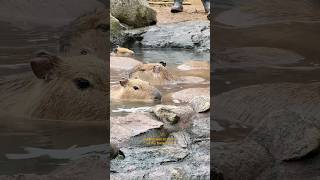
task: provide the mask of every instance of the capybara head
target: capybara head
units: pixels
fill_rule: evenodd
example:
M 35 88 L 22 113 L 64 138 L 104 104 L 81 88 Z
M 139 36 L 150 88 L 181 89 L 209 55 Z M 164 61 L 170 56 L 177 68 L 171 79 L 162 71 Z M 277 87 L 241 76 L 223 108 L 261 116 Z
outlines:
M 120 85 L 117 85 L 113 87 L 115 88 L 111 88 L 111 98 L 114 99 L 128 100 L 137 101 L 156 101 L 161 100 L 161 94 L 159 90 L 153 86 L 148 82 L 138 79 L 123 79 L 119 81 Z
M 162 84 L 166 82 L 174 80 L 174 76 L 170 73 L 166 67 L 166 63 L 161 61 L 160 63 L 154 63 L 142 64 L 138 65 L 130 72 L 129 77 L 132 78 L 138 78 L 142 80 L 150 82 L 152 84 Z
M 106 121 L 106 116 L 107 103 L 106 98 L 107 97 L 106 88 L 107 83 L 106 76 L 106 65 L 104 61 L 94 56 L 78 56 L 62 58 L 45 52 L 39 52 L 31 62 L 31 67 L 34 74 L 37 79 L 35 85 L 31 91 L 34 96 L 32 99 L 34 105 L 30 110 L 32 115 L 44 118 L 63 120 L 79 120 Z
M 109 47 L 109 43 L 106 43 L 109 37 L 110 25 L 106 21 L 109 15 L 104 8 L 99 9 L 99 7 L 96 11 L 86 14 L 78 18 L 72 22 L 69 26 L 65 27 L 65 33 L 63 33 L 59 39 L 59 53 L 65 56 L 72 56 L 85 55 L 89 53 L 94 54 L 100 58 L 104 58 L 108 55 Z
M 119 47 L 115 48 L 114 51 L 115 55 L 120 56 L 133 56 L 134 54 L 135 53 L 131 50 L 127 48 Z

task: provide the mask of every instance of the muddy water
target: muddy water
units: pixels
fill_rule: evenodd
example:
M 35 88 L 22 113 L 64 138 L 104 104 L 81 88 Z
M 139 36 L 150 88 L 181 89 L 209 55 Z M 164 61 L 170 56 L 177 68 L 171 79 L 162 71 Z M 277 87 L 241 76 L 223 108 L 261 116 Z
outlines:
M 229 1 L 220 1 L 218 0 L 215 5 L 215 18 L 214 51 L 217 53 L 212 62 L 217 66 L 222 61 L 221 56 L 226 61 L 232 61 L 232 57 L 236 52 L 238 58 L 257 65 L 250 67 L 234 63 L 233 68 L 224 67 L 215 69 L 214 74 L 214 94 L 216 95 L 237 88 L 255 84 L 282 82 L 290 82 L 301 83 L 316 82 L 320 81 L 320 69 L 318 68 L 320 61 L 319 41 L 320 37 L 320 6 L 319 1 L 309 0 L 299 0 L 293 1 L 287 0 L 279 1 L 251 0 Z M 250 128 L 229 128 L 233 126 L 224 124 L 227 129 L 215 133 L 216 137 L 215 141 L 228 141 L 231 139 L 238 140 L 245 136 L 250 130 Z M 265 55 L 281 63 L 290 60 L 297 58 L 291 54 L 295 54 L 300 57 L 298 62 L 287 63 L 277 66 L 272 66 L 267 65 L 263 56 L 255 51 L 252 47 L 275 48 L 274 53 Z M 287 51 L 287 56 L 283 55 L 279 57 L 279 52 L 284 50 Z M 246 51 L 242 51 L 234 52 L 236 48 L 248 49 Z M 239 130 L 243 132 L 239 136 Z M 222 119 L 219 124 L 223 124 Z
M 210 57 L 210 53 L 199 53 L 192 51 L 177 49 L 144 49 L 132 47 L 135 52 L 134 58 L 144 63 L 156 63 L 161 61 L 165 61 L 167 63 L 167 67 L 169 71 L 176 75 L 182 73 L 176 67 L 180 65 L 189 60 L 209 61 Z M 141 111 L 139 112 L 149 111 L 151 106 L 162 103 L 163 104 L 172 104 L 174 103 L 162 101 L 164 102 L 156 102 L 152 103 L 144 102 L 111 102 L 111 116 L 116 116 L 128 114 L 127 113 Z M 171 84 L 159 86 L 156 86 L 162 94 L 163 97 L 167 96 L 170 93 L 176 92 L 187 88 L 202 87 L 209 87 L 210 79 L 206 78 L 204 82 L 199 84 Z M 110 82 L 111 85 L 118 83 L 119 79 L 122 77 L 126 77 L 126 74 L 122 72 L 111 71 Z

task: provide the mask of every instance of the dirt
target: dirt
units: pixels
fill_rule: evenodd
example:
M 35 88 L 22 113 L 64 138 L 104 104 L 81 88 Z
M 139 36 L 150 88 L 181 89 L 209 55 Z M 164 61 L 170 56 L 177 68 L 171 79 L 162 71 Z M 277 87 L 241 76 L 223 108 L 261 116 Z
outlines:
M 184 8 L 183 12 L 177 13 L 172 13 L 170 12 L 171 8 L 171 5 L 150 5 L 157 13 L 157 17 L 158 23 L 156 24 L 164 24 L 178 22 L 194 20 L 207 20 L 207 13 L 205 13 L 204 9 L 202 5 L 202 4 L 196 4 L 192 5 L 184 5 L 183 8 Z

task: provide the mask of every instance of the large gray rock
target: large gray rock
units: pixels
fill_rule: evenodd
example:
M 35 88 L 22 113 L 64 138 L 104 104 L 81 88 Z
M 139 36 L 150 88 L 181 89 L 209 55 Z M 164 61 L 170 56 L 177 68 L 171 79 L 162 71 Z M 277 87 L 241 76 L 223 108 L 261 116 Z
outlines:
M 223 177 L 227 179 L 266 180 L 277 179 L 275 180 L 290 179 L 315 179 L 319 177 L 320 173 L 318 169 L 313 167 L 319 167 L 320 163 L 319 153 L 320 133 L 320 122 L 316 119 L 311 117 L 307 117 L 291 111 L 284 110 L 268 114 L 255 129 L 249 134 L 247 138 L 240 142 L 236 143 L 214 143 L 211 153 L 213 157 L 212 165 L 222 173 Z
M 119 20 L 114 17 L 110 14 L 110 41 L 112 46 L 115 47 L 117 45 L 121 45 L 124 40 L 123 31 L 126 30 L 126 27 L 121 24 Z
M 225 92 L 214 97 L 214 115 L 216 119 L 229 120 L 227 121 L 237 122 L 255 127 L 262 121 L 265 116 L 273 112 L 281 109 L 285 109 L 305 115 L 320 119 L 320 110 L 319 81 L 314 83 L 303 84 L 295 83 L 285 83 L 263 84 L 244 87 Z
M 210 51 L 210 21 L 188 21 L 186 22 L 181 22 L 172 24 L 168 24 L 157 26 L 152 26 L 147 28 L 135 30 L 128 30 L 125 36 L 131 37 L 139 41 L 139 42 L 143 47 L 160 48 L 177 48 L 192 49 L 200 51 Z
M 151 8 L 146 0 L 111 0 L 111 2 L 110 7 L 112 16 L 116 18 L 122 23 L 126 24 L 135 28 L 139 27 L 143 27 L 156 24 L 157 20 L 156 17 L 156 11 Z

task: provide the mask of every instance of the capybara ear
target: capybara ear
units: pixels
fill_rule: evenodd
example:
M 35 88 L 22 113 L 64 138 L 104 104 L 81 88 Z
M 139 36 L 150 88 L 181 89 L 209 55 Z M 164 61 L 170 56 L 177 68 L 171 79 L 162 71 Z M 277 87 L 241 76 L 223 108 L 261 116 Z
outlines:
M 155 65 L 153 68 L 153 72 L 156 73 L 160 73 L 161 69 L 162 68 L 158 65 Z
M 128 81 L 128 79 L 123 79 L 119 81 L 121 86 L 125 87 L 127 85 Z
M 166 62 L 162 61 L 158 62 L 163 65 L 165 68 L 166 66 Z
M 52 54 L 45 51 L 40 51 L 36 53 L 34 58 L 31 60 L 30 64 L 33 72 L 36 76 L 37 78 L 47 80 L 51 80 L 52 78 L 54 68 L 58 65 L 61 60 L 57 56 L 53 55 Z

